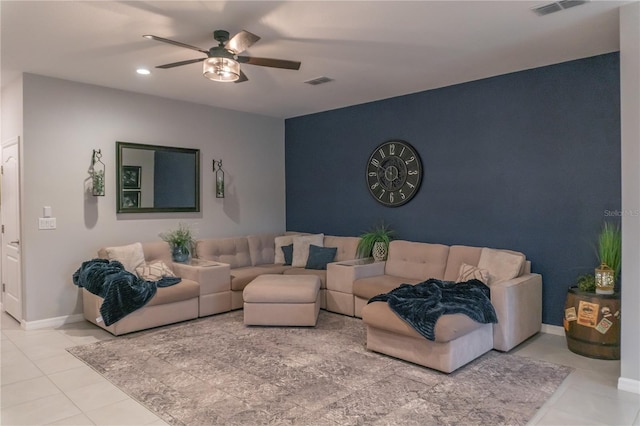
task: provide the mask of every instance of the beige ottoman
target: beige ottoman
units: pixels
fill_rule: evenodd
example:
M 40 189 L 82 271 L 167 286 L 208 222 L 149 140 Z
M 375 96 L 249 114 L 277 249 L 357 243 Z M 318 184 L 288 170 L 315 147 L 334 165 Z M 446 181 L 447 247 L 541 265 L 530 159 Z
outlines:
M 268 274 L 259 276 L 249 283 L 243 291 L 244 311 L 244 325 L 299 326 L 315 326 L 320 308 L 320 299 L 319 295 L 320 283 L 320 277 L 308 275 L 285 275 Z

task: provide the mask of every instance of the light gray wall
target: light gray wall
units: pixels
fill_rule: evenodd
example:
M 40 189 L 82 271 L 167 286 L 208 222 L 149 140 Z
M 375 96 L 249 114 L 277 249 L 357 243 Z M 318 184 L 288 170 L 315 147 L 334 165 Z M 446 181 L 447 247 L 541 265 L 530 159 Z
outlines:
M 23 80 L 24 93 L 23 186 L 25 196 L 23 214 L 23 285 L 26 303 L 25 320 L 33 321 L 67 315 L 81 312 L 81 295 L 71 281 L 72 274 L 84 260 L 92 259 L 100 247 L 142 241 L 159 240 L 158 233 L 177 227 L 180 222 L 191 224 L 198 238 L 239 235 L 254 233 L 283 231 L 285 226 L 284 123 L 279 119 L 221 109 L 24 73 Z M 201 150 L 201 213 L 116 214 L 115 173 L 115 141 L 197 148 Z M 101 149 L 106 167 L 106 197 L 94 197 L 86 193 L 92 149 Z M 226 199 L 215 199 L 212 158 L 223 159 L 226 182 Z M 57 221 L 57 230 L 38 230 L 37 225 L 43 206 L 51 206 Z
M 1 113 L 0 140 L 3 142 L 18 136 L 22 136 L 23 128 L 23 99 L 22 88 L 23 78 L 21 76 L 8 83 L 3 82 L 1 96 L 0 109 Z
M 621 131 L 622 147 L 621 151 L 622 163 L 622 223 L 623 243 L 621 283 L 622 288 L 621 359 L 621 376 L 619 382 L 619 388 L 627 390 L 634 390 L 640 394 L 640 333 L 638 329 L 640 322 L 640 242 L 640 127 L 638 120 L 640 112 L 640 2 L 635 2 L 620 8 L 620 42 L 621 52 L 620 57 L 621 79 Z

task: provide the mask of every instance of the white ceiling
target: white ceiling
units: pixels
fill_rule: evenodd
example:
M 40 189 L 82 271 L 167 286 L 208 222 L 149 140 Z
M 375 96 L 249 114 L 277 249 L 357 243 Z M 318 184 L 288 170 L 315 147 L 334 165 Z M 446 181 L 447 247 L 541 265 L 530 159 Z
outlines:
M 529 9 L 549 1 L 355 1 L 287 1 L 283 2 L 209 1 L 2 1 L 0 5 L 2 85 L 13 80 L 21 71 L 275 117 L 287 118 L 406 94 L 618 50 L 618 6 L 629 2 L 594 1 L 540 18 Z M 204 56 L 198 52 L 142 38 L 142 34 L 152 34 L 208 49 L 216 44 L 212 35 L 214 29 L 224 29 L 233 34 L 245 28 L 263 38 L 242 54 L 302 61 L 301 69 L 296 71 L 241 65 L 250 81 L 237 84 L 212 82 L 203 77 L 201 63 L 170 69 L 155 69 L 154 66 Z M 325 75 L 335 81 L 313 87 L 302 82 Z M 149 67 L 153 73 L 145 78 L 134 72 L 137 67 Z

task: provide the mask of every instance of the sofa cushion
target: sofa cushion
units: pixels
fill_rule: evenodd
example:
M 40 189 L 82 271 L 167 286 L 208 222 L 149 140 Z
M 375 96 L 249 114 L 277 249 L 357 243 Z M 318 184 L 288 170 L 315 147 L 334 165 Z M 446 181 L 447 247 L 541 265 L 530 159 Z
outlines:
M 389 251 L 384 274 L 411 279 L 418 279 L 418 282 L 426 280 L 430 278 L 443 279 L 449 251 L 449 247 L 445 245 L 404 241 L 402 240 L 396 240 L 390 242 Z
M 171 269 L 162 261 L 158 260 L 159 261 L 147 262 L 142 265 L 136 268 L 136 273 L 138 277 L 147 281 L 157 281 L 164 277 L 175 277 L 175 275 Z
M 260 274 L 282 274 L 286 271 L 292 267 L 285 265 L 273 264 L 269 265 L 265 264 L 266 265 L 261 265 L 257 267 Z
M 284 261 L 283 265 L 288 266 L 292 265 L 293 251 L 293 244 L 289 244 L 289 245 L 280 247 L 284 256 Z
M 482 251 L 478 264 L 479 268 L 488 270 L 490 275 L 488 285 L 490 285 L 509 280 L 520 275 L 526 257 L 522 253 L 509 252 L 502 250 L 498 250 L 484 247 Z
M 230 238 L 212 239 L 198 240 L 196 243 L 196 256 L 201 259 L 221 262 L 229 264 L 231 269 L 249 266 L 251 266 L 251 259 L 248 240 L 246 237 L 238 237 L 236 238 Z
M 252 266 L 231 269 L 231 291 L 242 291 L 246 286 L 250 282 L 257 277 L 264 274 L 281 274 L 291 267 L 287 266 L 275 264 L 268 265 Z
M 235 268 L 231 270 L 231 291 L 241 291 L 245 288 L 247 284 L 260 275 L 261 271 L 255 267 L 247 267 Z
M 200 291 L 200 287 L 198 283 L 194 281 L 186 279 L 182 279 L 179 283 L 168 287 L 158 287 L 156 294 L 145 306 L 159 305 L 181 301 L 199 297 Z
M 133 274 L 137 274 L 135 269 L 145 264 L 145 259 L 142 244 L 138 242 L 123 246 L 108 247 L 104 249 L 108 260 L 118 260 L 124 267 L 124 269 Z
M 368 325 L 395 333 L 419 339 L 425 339 L 423 336 L 391 310 L 386 302 L 374 302 L 365 306 L 362 311 L 362 317 L 364 322 Z M 453 340 L 481 327 L 483 324 L 474 321 L 464 314 L 447 314 L 440 317 L 436 323 L 434 330 L 435 342 L 445 343 Z
M 275 260 L 275 242 L 276 234 L 261 234 L 259 235 L 251 235 L 247 236 L 251 260 L 253 266 L 265 264 L 273 264 Z
M 483 269 L 464 263 L 460 267 L 459 274 L 455 282 L 465 282 L 474 279 L 478 280 L 484 283 L 484 284 L 488 284 L 489 280 L 489 270 Z
M 319 247 L 315 245 L 311 244 L 309 247 L 309 253 L 305 269 L 327 270 L 327 264 L 333 261 L 335 257 L 337 249 L 336 247 Z
M 274 239 L 275 246 L 274 263 L 279 264 L 285 264 L 285 258 L 281 248 L 284 246 L 293 245 L 293 235 L 286 235 L 284 236 L 279 236 Z
M 357 246 L 361 238 L 357 237 L 331 236 L 325 235 L 324 240 L 324 247 L 336 247 L 337 249 L 334 261 L 338 262 L 356 259 L 356 254 Z
M 386 293 L 396 288 L 405 283 L 410 284 L 416 284 L 425 280 L 411 279 L 388 275 L 384 275 L 380 276 L 376 276 L 358 279 L 353 281 L 353 295 L 367 300 L 377 295 Z
M 285 275 L 313 275 L 319 277 L 321 281 L 321 289 L 326 289 L 326 278 L 327 270 L 320 270 L 300 268 L 289 268 L 282 273 Z
M 483 247 L 479 247 L 456 245 L 450 247 L 445 271 L 444 280 L 449 281 L 456 281 L 459 275 L 460 267 L 463 263 L 477 267 Z
M 323 248 L 324 240 L 324 234 L 315 234 L 313 235 L 298 235 L 293 237 L 293 253 L 292 266 L 304 268 L 306 265 L 309 253 L 309 246 L 312 244 Z

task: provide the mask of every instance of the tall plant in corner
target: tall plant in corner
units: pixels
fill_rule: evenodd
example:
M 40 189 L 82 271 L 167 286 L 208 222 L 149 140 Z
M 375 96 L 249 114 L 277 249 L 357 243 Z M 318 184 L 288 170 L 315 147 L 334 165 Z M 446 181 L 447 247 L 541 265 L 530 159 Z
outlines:
M 395 236 L 395 231 L 391 229 L 389 225 L 388 225 L 383 222 L 375 226 L 368 231 L 360 235 L 360 240 L 357 247 L 356 254 L 358 258 L 365 258 L 373 256 L 376 261 L 380 261 L 385 260 L 388 252 L 388 247 L 390 242 Z
M 598 244 L 598 254 L 600 262 L 605 264 L 614 271 L 614 280 L 617 281 L 621 270 L 621 259 L 622 243 L 621 230 L 619 224 L 614 224 L 610 222 L 605 222 L 599 235 Z

